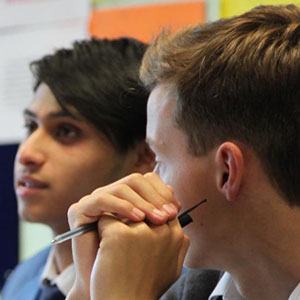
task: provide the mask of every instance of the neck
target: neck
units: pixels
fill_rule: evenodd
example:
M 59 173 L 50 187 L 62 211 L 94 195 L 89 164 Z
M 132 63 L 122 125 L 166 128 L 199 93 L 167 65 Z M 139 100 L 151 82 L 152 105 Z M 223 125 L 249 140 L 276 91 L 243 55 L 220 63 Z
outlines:
M 57 268 L 59 273 L 60 273 L 65 269 L 71 264 L 73 263 L 72 250 L 72 248 L 71 241 L 67 241 L 62 243 L 54 245 L 54 255 Z M 53 236 L 60 234 L 69 230 L 69 227 L 67 223 L 66 224 L 62 224 L 59 226 L 51 226 L 53 234 Z
M 292 292 L 300 281 L 300 274 L 291 270 L 293 269 L 287 270 L 284 266 L 266 259 L 259 259 L 255 255 L 252 262 L 248 261 L 243 264 L 245 265 L 232 271 L 231 273 L 240 292 L 246 299 L 251 300 L 287 300 Z
M 288 299 L 290 295 L 300 281 L 300 226 L 294 224 L 300 224 L 300 212 L 299 208 L 292 208 L 280 201 L 277 207 L 266 206 L 269 210 L 250 223 L 248 218 L 247 222 L 251 225 L 242 233 L 248 238 L 237 243 L 237 250 L 232 257 L 233 264 L 227 266 L 227 270 L 231 273 L 242 295 L 249 300 L 284 300 Z
M 60 273 L 73 263 L 72 252 L 71 241 L 68 241 L 63 243 L 55 245 L 54 248 L 54 252 L 55 260 L 57 267 L 59 273 Z

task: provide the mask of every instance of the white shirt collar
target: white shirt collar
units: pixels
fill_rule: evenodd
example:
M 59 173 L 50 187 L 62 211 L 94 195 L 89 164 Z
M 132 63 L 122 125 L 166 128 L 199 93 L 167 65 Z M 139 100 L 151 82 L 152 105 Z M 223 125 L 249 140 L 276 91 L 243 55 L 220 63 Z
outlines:
M 69 266 L 59 274 L 55 261 L 54 254 L 54 250 L 52 247 L 49 254 L 46 262 L 45 267 L 40 279 L 40 284 L 44 284 L 50 280 L 51 284 L 56 284 L 59 290 L 65 295 L 67 295 L 72 287 L 75 280 L 75 269 L 73 263 Z
M 246 300 L 245 298 L 240 295 L 230 274 L 226 272 L 224 274 L 213 291 L 209 298 L 209 300 L 213 300 L 217 297 L 222 295 L 224 300 Z
M 294 290 L 288 299 L 289 300 L 300 300 L 300 283 L 299 283 Z
M 223 296 L 223 300 L 246 300 L 245 298 L 240 295 L 230 274 L 226 272 L 218 283 L 211 295 L 210 294 L 209 300 L 214 300 L 216 296 L 217 297 L 219 296 Z M 300 300 L 300 282 L 289 297 L 288 300 Z

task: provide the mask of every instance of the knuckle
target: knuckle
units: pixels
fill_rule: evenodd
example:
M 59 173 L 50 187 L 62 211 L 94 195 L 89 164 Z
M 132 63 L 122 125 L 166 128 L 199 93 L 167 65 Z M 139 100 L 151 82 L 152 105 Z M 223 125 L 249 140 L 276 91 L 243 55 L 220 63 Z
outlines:
M 130 188 L 126 183 L 120 183 L 114 186 L 108 191 L 106 193 L 102 193 L 102 196 L 110 194 L 108 195 L 110 195 L 118 197 L 122 197 L 121 198 L 129 192 Z
M 83 197 L 76 203 L 74 204 L 78 204 L 78 206 L 82 204 L 80 203 L 87 201 L 90 197 L 92 195 L 86 195 Z
M 119 240 L 123 240 L 127 242 L 134 241 L 135 238 L 132 230 L 130 230 L 127 228 L 123 226 L 120 226 L 116 227 L 112 230 L 114 234 L 118 239 Z
M 185 237 L 184 238 L 184 233 L 181 228 L 176 228 L 174 231 L 174 239 L 177 244 L 182 245 L 184 243 Z
M 152 172 L 148 172 L 142 176 L 146 177 L 144 178 L 154 179 L 158 179 L 159 178 L 157 174 Z
M 70 206 L 67 212 L 68 219 L 69 223 L 73 229 L 74 228 L 77 227 L 79 223 L 79 214 L 78 203 L 75 203 Z
M 78 203 L 76 203 L 72 204 L 68 209 L 67 214 L 68 217 L 73 218 L 73 216 L 75 216 L 77 211 Z
M 91 194 L 92 195 L 94 195 L 100 192 L 105 188 L 103 187 L 99 187 L 94 190 L 93 191 Z
M 128 185 L 124 183 L 122 183 L 114 188 L 116 189 L 116 190 L 122 193 L 124 193 L 128 191 L 130 189 Z
M 155 226 L 154 229 L 157 236 L 158 237 L 162 237 L 164 238 L 170 234 L 169 226 L 166 224 L 160 224 L 162 225 Z
M 143 179 L 143 175 L 142 175 L 139 173 L 135 173 L 131 174 L 128 178 L 129 183 L 134 184 L 142 179 Z

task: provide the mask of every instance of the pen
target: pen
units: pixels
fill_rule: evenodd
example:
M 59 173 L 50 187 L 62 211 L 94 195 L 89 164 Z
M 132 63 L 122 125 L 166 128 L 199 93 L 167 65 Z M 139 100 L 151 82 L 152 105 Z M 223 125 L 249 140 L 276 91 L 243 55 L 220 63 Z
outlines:
M 51 242 L 52 244 L 56 244 L 64 242 L 72 238 L 92 230 L 97 229 L 97 226 L 98 222 L 95 222 L 75 228 L 69 231 L 55 237 Z M 208 200 L 204 199 L 203 199 L 195 205 L 188 209 L 178 216 L 178 219 L 180 224 L 182 228 L 184 227 L 193 221 L 191 217 L 188 213 L 190 212 L 200 205 L 206 202 Z

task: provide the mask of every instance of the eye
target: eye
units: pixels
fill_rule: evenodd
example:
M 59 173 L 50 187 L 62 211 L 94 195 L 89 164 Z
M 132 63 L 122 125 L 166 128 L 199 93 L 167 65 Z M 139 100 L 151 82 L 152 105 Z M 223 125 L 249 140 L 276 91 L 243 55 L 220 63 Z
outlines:
M 37 128 L 38 126 L 36 122 L 30 119 L 25 119 L 25 122 L 24 127 L 26 131 L 26 136 L 30 136 Z
M 66 143 L 70 142 L 76 139 L 80 136 L 80 129 L 70 124 L 59 124 L 57 128 L 55 134 L 56 138 L 57 138 L 63 142 Z

